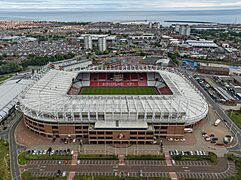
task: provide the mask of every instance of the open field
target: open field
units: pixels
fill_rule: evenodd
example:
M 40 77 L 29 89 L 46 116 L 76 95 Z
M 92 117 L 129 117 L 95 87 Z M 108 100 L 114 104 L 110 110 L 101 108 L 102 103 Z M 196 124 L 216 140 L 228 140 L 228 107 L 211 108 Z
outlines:
M 83 95 L 157 95 L 158 93 L 155 87 L 119 87 L 83 87 L 80 94 Z
M 224 156 L 230 160 L 234 161 L 235 163 L 236 168 L 236 172 L 235 176 L 231 176 L 230 178 L 226 178 L 225 180 L 240 180 L 241 176 L 241 158 L 235 157 L 235 156 L 231 154 L 227 154 Z
M 241 112 L 239 111 L 228 111 L 227 115 L 228 113 L 228 115 L 235 124 L 240 128 L 241 128 Z
M 0 140 L 0 179 L 6 180 L 10 180 L 11 179 L 10 168 L 9 150 L 9 146 L 7 142 L 3 140 Z
M 40 154 L 42 155 L 37 155 L 29 154 L 25 151 L 21 152 L 18 156 L 18 162 L 20 165 L 24 165 L 26 164 L 28 160 L 71 160 L 72 158 L 72 156 L 70 155 L 55 155 L 57 154 L 52 155 L 44 154 L 46 155 Z
M 165 160 L 165 158 L 163 154 L 159 155 L 158 156 L 156 155 L 142 155 L 138 156 L 134 155 L 133 157 L 133 155 L 129 155 L 127 156 L 127 160 Z
M 31 172 L 27 171 L 23 172 L 21 175 L 21 179 L 25 180 L 23 179 L 32 180 L 65 180 L 68 178 L 66 177 L 32 177 L 32 176 Z
M 80 154 L 78 157 L 78 159 L 85 160 L 117 160 L 117 157 L 113 155 L 102 155 L 88 154 Z
M 200 161 L 207 160 L 211 162 L 212 163 L 217 164 L 218 159 L 216 154 L 215 154 L 211 152 L 209 152 L 209 154 L 205 156 L 199 156 L 193 155 L 195 156 L 183 155 L 185 156 L 177 155 L 172 157 L 174 160 L 179 161 Z
M 170 178 L 168 177 L 147 177 L 149 178 L 143 177 L 126 177 L 110 176 L 95 176 L 94 178 L 90 176 L 77 176 L 73 179 L 76 180 L 93 180 L 91 179 L 100 180 L 148 180 L 146 179 L 151 180 L 170 180 Z
M 7 75 L 5 76 L 0 76 L 0 84 L 4 81 L 10 78 L 11 76 L 12 75 Z

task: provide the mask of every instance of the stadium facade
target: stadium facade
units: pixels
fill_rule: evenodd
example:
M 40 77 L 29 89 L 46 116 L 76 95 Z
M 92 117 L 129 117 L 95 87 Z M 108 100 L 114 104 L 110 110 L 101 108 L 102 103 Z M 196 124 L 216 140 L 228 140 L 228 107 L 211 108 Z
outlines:
M 20 101 L 19 108 L 23 112 L 25 125 L 33 132 L 51 138 L 59 137 L 64 138 L 68 137 L 81 139 L 86 143 L 102 144 L 107 143 L 134 143 L 147 144 L 152 143 L 160 138 L 175 137 L 183 137 L 185 127 L 194 125 L 206 117 L 208 110 L 208 105 L 203 96 L 185 77 L 173 69 L 164 69 L 149 66 L 127 67 L 123 66 L 114 69 L 101 67 L 93 67 L 75 72 L 71 72 L 55 70 L 51 70 L 47 73 L 34 85 L 27 91 Z M 124 93 L 123 89 L 134 88 L 140 88 L 140 92 L 136 93 L 135 90 Z M 144 95 L 147 87 L 151 87 L 155 90 L 149 94 Z M 115 94 L 117 89 L 122 89 L 121 94 Z M 93 94 L 94 89 L 101 89 L 100 91 Z M 93 89 L 90 91 L 85 89 L 87 88 Z M 106 94 L 108 89 L 111 90 Z M 115 89 L 114 93 L 111 91 Z

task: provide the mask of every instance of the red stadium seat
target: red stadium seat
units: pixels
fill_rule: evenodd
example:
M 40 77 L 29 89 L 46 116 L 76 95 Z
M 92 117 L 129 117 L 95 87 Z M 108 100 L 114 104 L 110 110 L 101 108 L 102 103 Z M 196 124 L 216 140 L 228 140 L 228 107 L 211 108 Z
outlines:
M 123 79 L 119 82 L 114 81 L 114 74 L 112 73 L 92 73 L 90 76 L 90 86 L 94 86 L 99 87 L 103 86 L 107 87 L 116 86 L 121 87 L 136 86 L 134 87 L 143 86 L 147 86 L 147 77 L 146 73 L 124 73 L 123 75 Z

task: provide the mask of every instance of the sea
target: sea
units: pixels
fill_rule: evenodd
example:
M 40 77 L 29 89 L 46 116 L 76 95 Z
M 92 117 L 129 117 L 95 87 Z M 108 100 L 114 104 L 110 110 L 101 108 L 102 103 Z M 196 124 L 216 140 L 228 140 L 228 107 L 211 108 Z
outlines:
M 0 20 L 33 20 L 50 21 L 73 22 L 114 22 L 137 21 L 154 21 L 159 22 L 163 25 L 168 25 L 173 23 L 164 21 L 195 21 L 202 22 L 223 23 L 227 23 L 232 24 L 241 23 L 241 9 L 234 9 L 230 10 L 203 10 L 169 11 L 96 11 L 89 12 L 67 11 L 53 11 L 49 12 L 45 11 L 37 12 L 36 11 L 32 12 L 26 12 L 22 11 L 20 12 L 4 11 L 0 11 Z

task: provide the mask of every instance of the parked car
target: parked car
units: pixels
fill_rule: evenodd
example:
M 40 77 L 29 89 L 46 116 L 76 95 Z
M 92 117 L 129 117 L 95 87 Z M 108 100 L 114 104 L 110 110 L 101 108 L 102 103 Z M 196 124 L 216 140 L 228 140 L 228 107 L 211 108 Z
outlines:
M 219 119 L 218 119 L 214 122 L 214 126 L 218 126 L 220 124 L 221 120 Z
M 193 151 L 190 151 L 190 155 L 194 156 L 192 155 L 194 155 Z
M 195 153 L 198 157 L 200 155 L 198 150 L 196 150 Z
M 174 155 L 173 151 L 169 151 L 169 153 L 172 157 Z
M 211 138 L 210 137 L 206 137 L 205 140 L 207 141 L 211 141 Z
M 62 175 L 63 177 L 66 176 L 66 171 L 63 171 Z
M 210 140 L 215 141 L 219 140 L 218 139 L 217 137 L 214 137 Z
M 213 144 L 217 142 L 215 140 L 211 140 L 211 144 L 212 142 Z

